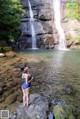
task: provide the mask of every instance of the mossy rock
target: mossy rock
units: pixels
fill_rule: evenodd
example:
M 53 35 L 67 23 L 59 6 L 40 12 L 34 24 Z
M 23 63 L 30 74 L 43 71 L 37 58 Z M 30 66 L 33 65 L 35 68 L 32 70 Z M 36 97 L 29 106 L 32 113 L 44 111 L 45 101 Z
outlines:
M 72 113 L 72 109 L 67 105 L 62 106 L 64 105 L 56 105 L 53 110 L 55 118 L 56 119 L 75 119 Z

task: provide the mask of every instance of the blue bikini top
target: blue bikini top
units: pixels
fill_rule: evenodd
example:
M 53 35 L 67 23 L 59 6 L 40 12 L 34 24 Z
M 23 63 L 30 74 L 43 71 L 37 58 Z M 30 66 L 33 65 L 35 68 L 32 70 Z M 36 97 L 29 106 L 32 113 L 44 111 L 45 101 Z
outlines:
M 33 76 L 31 74 L 29 77 L 29 80 L 31 80 Z M 25 77 L 23 76 L 22 77 L 22 78 L 25 82 Z

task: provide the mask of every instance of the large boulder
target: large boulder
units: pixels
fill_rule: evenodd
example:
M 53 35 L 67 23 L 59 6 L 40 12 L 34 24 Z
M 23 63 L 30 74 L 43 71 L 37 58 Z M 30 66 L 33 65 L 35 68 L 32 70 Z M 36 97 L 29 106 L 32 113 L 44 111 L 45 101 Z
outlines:
M 30 103 L 28 109 L 27 107 L 23 107 L 22 103 L 18 108 L 17 107 L 16 114 L 10 114 L 10 119 L 13 119 L 14 115 L 16 117 L 14 118 L 23 119 L 39 119 L 37 118 L 42 119 L 46 119 L 47 117 L 48 105 L 48 101 L 41 96 L 42 95 L 36 94 L 31 94 L 30 97 Z
M 6 52 L 5 55 L 6 57 L 10 57 L 10 58 L 18 56 L 17 55 L 15 52 L 11 51 L 8 52 Z
M 39 48 L 46 49 L 51 49 L 52 45 L 53 47 L 54 48 L 53 44 L 54 46 L 54 40 L 52 34 L 46 34 L 44 35 L 37 35 L 38 42 L 37 45 Z
M 27 110 L 27 115 L 32 119 L 37 119 L 35 118 L 40 117 L 42 119 L 46 119 L 47 117 L 47 113 L 46 113 L 48 110 L 48 104 L 47 100 L 46 100 L 41 96 L 38 94 L 32 94 L 30 97 L 30 105 L 28 109 Z

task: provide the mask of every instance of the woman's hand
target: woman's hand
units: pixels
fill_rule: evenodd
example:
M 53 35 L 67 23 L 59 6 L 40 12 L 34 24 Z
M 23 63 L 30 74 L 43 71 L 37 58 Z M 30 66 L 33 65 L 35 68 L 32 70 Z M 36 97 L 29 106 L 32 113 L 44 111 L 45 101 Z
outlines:
M 27 82 L 30 83 L 32 81 L 33 77 L 31 77 L 31 79 Z

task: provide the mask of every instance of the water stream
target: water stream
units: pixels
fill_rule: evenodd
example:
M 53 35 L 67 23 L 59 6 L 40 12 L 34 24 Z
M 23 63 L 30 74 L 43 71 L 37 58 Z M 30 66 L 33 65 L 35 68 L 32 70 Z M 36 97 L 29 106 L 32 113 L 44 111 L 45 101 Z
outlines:
M 33 13 L 30 2 L 29 1 L 29 0 L 28 1 L 29 8 L 30 16 L 30 23 L 32 34 L 32 49 L 36 49 L 36 36 L 34 28 L 34 18 Z
M 55 25 L 59 35 L 59 42 L 58 49 L 63 50 L 65 50 L 66 49 L 65 36 L 63 29 L 61 25 L 61 18 L 60 5 L 60 1 L 58 0 L 53 0 L 54 16 Z

